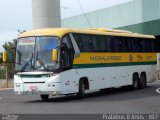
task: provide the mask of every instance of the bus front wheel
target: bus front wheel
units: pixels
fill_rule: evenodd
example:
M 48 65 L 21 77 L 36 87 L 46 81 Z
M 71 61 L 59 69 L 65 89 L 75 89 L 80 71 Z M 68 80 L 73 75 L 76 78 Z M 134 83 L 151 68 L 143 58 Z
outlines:
M 44 101 L 48 100 L 49 96 L 50 95 L 40 95 L 41 99 Z
M 79 85 L 79 92 L 77 93 L 77 97 L 81 99 L 83 99 L 85 94 L 85 85 L 83 80 L 80 80 Z

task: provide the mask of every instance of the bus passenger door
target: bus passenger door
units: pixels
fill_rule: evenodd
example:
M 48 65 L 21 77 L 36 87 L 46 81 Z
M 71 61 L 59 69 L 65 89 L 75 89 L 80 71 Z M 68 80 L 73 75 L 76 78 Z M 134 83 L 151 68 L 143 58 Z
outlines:
M 70 39 L 69 35 L 67 35 L 63 37 L 62 41 L 61 56 L 62 60 L 61 58 L 61 63 L 62 69 L 65 69 L 63 70 L 67 69 L 71 69 L 73 64 L 74 55 L 74 51 L 73 46 Z

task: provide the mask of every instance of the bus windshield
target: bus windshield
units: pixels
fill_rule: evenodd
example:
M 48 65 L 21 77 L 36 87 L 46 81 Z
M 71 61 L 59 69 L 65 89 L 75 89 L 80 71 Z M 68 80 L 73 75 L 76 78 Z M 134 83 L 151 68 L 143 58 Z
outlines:
M 52 71 L 59 68 L 59 64 L 57 61 L 56 63 L 52 61 L 52 50 L 57 47 L 58 47 L 59 43 L 59 38 L 57 37 L 27 37 L 25 38 L 21 38 L 17 40 L 16 55 L 16 63 L 20 63 L 15 65 L 15 70 L 18 71 L 22 72 L 31 71 L 36 71 L 34 70 L 41 71 Z

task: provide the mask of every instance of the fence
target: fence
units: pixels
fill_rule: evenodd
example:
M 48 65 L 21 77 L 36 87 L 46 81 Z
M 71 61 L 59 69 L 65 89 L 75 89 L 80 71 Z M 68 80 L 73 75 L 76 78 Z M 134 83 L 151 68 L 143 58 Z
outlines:
M 7 88 L 8 85 L 8 88 L 13 88 L 14 87 L 13 80 L 8 80 L 8 84 L 7 86 L 7 81 L 5 80 L 0 80 L 0 88 Z

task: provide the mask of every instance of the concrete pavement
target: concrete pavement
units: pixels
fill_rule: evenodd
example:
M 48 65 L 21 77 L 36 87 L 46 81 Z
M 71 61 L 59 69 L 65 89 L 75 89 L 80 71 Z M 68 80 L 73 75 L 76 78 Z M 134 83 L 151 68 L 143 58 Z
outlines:
M 135 91 L 131 91 L 126 88 L 122 88 L 104 91 L 99 91 L 87 94 L 85 99 L 80 100 L 75 97 L 77 96 L 70 96 L 52 97 L 47 101 L 41 101 L 40 96 L 34 95 L 33 97 L 32 95 L 26 96 L 15 96 L 13 90 L 6 90 L 0 91 L 0 113 L 4 113 L 25 114 L 94 114 L 101 113 L 99 114 L 106 113 L 122 113 L 120 114 L 127 113 L 160 113 L 160 94 L 156 92 L 156 88 L 160 88 L 160 81 L 151 84 L 149 84 L 148 88 Z

